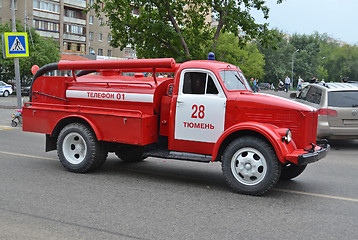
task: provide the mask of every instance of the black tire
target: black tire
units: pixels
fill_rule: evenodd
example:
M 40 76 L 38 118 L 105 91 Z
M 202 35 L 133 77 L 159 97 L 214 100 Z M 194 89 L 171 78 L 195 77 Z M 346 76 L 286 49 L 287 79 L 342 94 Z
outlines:
M 17 122 L 14 120 L 12 120 L 11 125 L 12 127 L 16 127 L 17 126 Z
M 305 169 L 307 165 L 297 166 L 299 165 L 293 164 L 287 164 L 282 166 L 280 179 L 287 180 L 293 179 L 294 178 L 300 175 Z
M 92 130 L 83 124 L 77 123 L 73 123 L 64 127 L 61 131 L 58 137 L 57 144 L 57 149 L 59 158 L 62 164 L 65 168 L 71 172 L 84 173 L 96 170 L 103 164 L 107 157 L 107 153 L 101 143 L 97 141 L 96 137 Z
M 123 161 L 130 163 L 139 162 L 143 161 L 146 157 L 144 155 L 143 149 L 139 147 L 135 147 L 129 146 L 127 147 L 121 147 L 116 149 L 115 153 L 119 159 L 120 158 Z
M 9 92 L 8 91 L 4 91 L 3 95 L 4 97 L 8 97 L 9 96 Z
M 228 185 L 236 192 L 243 194 L 259 196 L 263 194 L 275 186 L 279 179 L 281 171 L 281 164 L 278 160 L 274 150 L 270 144 L 258 137 L 250 136 L 243 136 L 230 143 L 225 150 L 222 159 L 222 169 Z

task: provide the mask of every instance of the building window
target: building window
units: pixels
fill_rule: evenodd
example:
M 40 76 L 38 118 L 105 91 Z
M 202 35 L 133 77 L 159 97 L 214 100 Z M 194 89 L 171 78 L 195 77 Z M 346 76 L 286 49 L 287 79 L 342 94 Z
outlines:
M 68 52 L 72 52 L 83 53 L 87 52 L 85 51 L 86 49 L 86 45 L 84 44 L 78 43 L 64 42 L 64 44 L 63 51 Z
M 103 23 L 103 18 L 101 17 L 99 17 L 99 25 L 102 25 Z
M 112 50 L 108 50 L 107 52 L 107 56 L 110 57 L 112 56 Z
M 103 49 L 98 49 L 98 54 L 99 56 L 103 56 Z
M 103 41 L 103 35 L 104 34 L 100 33 L 98 35 L 98 41 Z
M 89 53 L 92 55 L 95 55 L 95 51 L 91 46 L 89 49 Z
M 108 42 L 111 42 L 112 38 L 111 34 L 108 34 Z
M 92 42 L 94 34 L 93 32 L 89 32 L 89 40 L 91 40 Z
M 84 35 L 85 31 L 86 33 L 86 28 L 82 26 L 73 25 L 65 24 L 64 25 L 64 32 L 67 33 L 73 34 Z
M 51 3 L 40 0 L 33 0 L 33 8 L 36 9 L 57 13 L 59 13 L 59 4 Z
M 81 10 L 73 8 L 66 8 L 65 6 L 65 15 L 66 17 L 79 19 L 86 20 L 86 14 Z
M 33 19 L 33 27 L 38 30 L 42 30 L 55 32 L 59 32 L 59 23 L 46 21 L 42 20 Z
M 94 20 L 94 16 L 89 16 L 89 24 L 93 24 Z
M 94 3 L 94 0 L 90 0 L 90 5 L 91 7 Z

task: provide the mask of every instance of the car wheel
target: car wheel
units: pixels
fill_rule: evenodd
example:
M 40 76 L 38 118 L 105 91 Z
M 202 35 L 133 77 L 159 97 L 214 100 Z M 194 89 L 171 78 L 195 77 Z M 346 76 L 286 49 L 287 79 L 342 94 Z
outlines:
M 12 127 L 16 127 L 17 126 L 17 122 L 13 120 L 12 119 L 11 125 Z
M 4 91 L 3 95 L 4 97 L 8 97 L 9 96 L 9 92 L 8 91 Z
M 133 162 L 131 163 L 143 161 L 146 157 L 145 157 L 142 149 L 137 147 L 133 147 L 129 146 L 131 147 L 124 147 L 118 148 L 115 152 L 116 156 L 122 160 L 122 161 L 129 162 Z
M 246 137 L 241 137 L 233 141 L 226 149 L 222 157 L 222 168 L 226 181 L 233 190 L 239 193 L 251 195 L 262 195 L 274 186 L 275 186 L 279 178 L 281 170 L 281 164 L 278 160 L 272 146 L 260 138 L 251 136 L 244 136 Z
M 61 162 L 63 166 L 67 169 L 72 172 L 84 173 L 87 172 L 92 171 L 98 168 L 103 164 L 107 157 L 107 152 L 103 147 L 97 140 L 95 135 L 92 130 L 83 124 L 77 123 L 73 123 L 64 127 L 61 131 L 59 135 L 57 143 L 58 155 Z
M 307 165 L 298 166 L 298 165 L 289 163 L 291 164 L 284 165 L 282 166 L 280 179 L 287 180 L 293 179 L 294 178 L 300 175 L 305 169 Z

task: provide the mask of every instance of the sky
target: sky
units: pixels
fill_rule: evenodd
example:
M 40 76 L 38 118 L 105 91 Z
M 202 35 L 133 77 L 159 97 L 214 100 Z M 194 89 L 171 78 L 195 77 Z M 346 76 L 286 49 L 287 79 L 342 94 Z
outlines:
M 263 19 L 262 14 L 255 12 L 252 13 L 258 23 L 269 23 L 269 29 L 276 28 L 288 34 L 311 34 L 317 31 L 320 34 L 326 33 L 333 38 L 347 43 L 353 45 L 358 43 L 358 0 L 285 0 L 280 4 L 276 4 L 277 0 L 266 0 L 266 5 L 270 8 L 269 17 L 267 21 Z

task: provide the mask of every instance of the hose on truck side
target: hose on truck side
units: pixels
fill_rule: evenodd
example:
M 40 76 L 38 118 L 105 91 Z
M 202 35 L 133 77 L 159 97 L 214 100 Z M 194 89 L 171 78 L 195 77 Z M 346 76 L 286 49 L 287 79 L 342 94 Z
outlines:
M 30 103 L 32 100 L 32 88 L 34 83 L 37 78 L 42 76 L 46 73 L 50 71 L 57 70 L 58 70 L 58 63 L 49 63 L 51 64 L 47 64 L 37 70 L 35 74 L 31 83 L 31 85 L 29 95 Z

